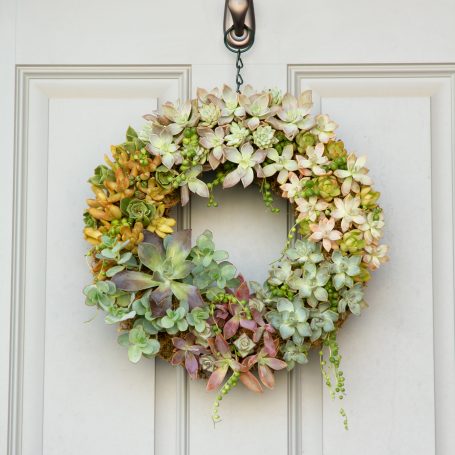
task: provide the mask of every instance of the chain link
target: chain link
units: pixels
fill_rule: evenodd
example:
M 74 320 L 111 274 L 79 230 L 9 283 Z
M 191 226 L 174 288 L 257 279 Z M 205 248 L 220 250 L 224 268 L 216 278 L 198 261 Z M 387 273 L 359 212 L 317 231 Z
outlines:
M 237 71 L 236 74 L 236 89 L 237 93 L 240 93 L 240 89 L 242 84 L 244 83 L 243 78 L 241 74 L 241 70 L 243 69 L 244 65 L 241 56 L 242 51 L 240 49 L 237 51 L 236 66 Z

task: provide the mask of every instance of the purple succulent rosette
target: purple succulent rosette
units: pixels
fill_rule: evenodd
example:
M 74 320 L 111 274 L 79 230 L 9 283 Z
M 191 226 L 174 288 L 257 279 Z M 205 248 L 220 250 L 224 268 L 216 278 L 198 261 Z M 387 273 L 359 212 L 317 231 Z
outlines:
M 131 361 L 159 356 L 174 365 L 183 365 L 192 379 L 206 377 L 208 390 L 218 390 L 211 417 L 219 421 L 219 401 L 239 382 L 256 393 L 275 386 L 274 372 L 307 363 L 309 350 L 319 346 L 322 373 L 333 397 L 344 398 L 345 389 L 336 334 L 349 314 L 359 315 L 365 306 L 364 289 L 372 273 L 387 261 L 387 246 L 380 243 L 384 225 L 383 212 L 378 203 L 379 193 L 373 189 L 365 159 L 347 151 L 343 142 L 334 136 L 337 125 L 325 115 L 311 115 L 311 94 L 308 90 L 297 97 L 274 90 L 256 92 L 248 85 L 240 94 L 225 86 L 220 90 L 198 90 L 196 99 L 174 104 L 165 102 L 160 112 L 144 116 L 147 122 L 140 132 L 128 127 L 125 142 L 111 148 L 111 156 L 98 166 L 89 180 L 94 196 L 88 200 L 84 218 L 84 237 L 92 245 L 87 254 L 94 280 L 84 291 L 87 304 L 104 311 L 106 323 L 120 325 L 119 343 L 126 347 Z M 217 207 L 213 192 L 215 187 L 247 186 L 256 183 L 270 212 L 280 211 L 272 205 L 274 195 L 285 198 L 294 209 L 295 221 L 281 255 L 270 267 L 265 283 L 247 282 L 228 259 L 228 252 L 217 250 L 210 230 L 204 232 L 192 243 L 190 230 L 175 231 L 176 221 L 169 213 L 173 206 L 188 203 L 191 193 L 208 199 L 208 206 Z

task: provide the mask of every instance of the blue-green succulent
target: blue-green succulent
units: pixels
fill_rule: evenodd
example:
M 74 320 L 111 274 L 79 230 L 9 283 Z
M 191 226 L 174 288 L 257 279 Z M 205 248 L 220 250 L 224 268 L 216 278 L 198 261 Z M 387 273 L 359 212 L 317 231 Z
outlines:
M 347 308 L 354 314 L 359 316 L 363 302 L 363 297 L 364 293 L 363 288 L 361 284 L 355 284 L 352 288 L 341 291 L 341 298 L 338 305 L 338 311 L 343 314 Z
M 167 308 L 166 315 L 162 317 L 159 321 L 160 326 L 169 334 L 172 335 L 177 334 L 175 333 L 186 331 L 188 328 L 188 323 L 186 319 L 186 311 L 184 307 L 179 307 L 174 310 Z
M 334 251 L 332 254 L 332 259 L 333 263 L 331 267 L 331 270 L 334 274 L 332 279 L 335 289 L 339 290 L 343 287 L 353 287 L 353 281 L 352 277 L 359 275 L 361 272 L 360 268 L 361 256 L 357 255 L 351 256 L 345 256 L 339 251 Z
M 324 287 L 330 278 L 329 267 L 325 264 L 315 264 L 308 261 L 302 268 L 295 271 L 293 275 L 288 281 L 289 287 L 294 290 L 298 291 L 300 297 L 306 298 L 309 305 L 313 308 L 317 306 L 319 302 L 326 302 L 328 299 L 328 295 L 327 291 Z
M 136 363 L 141 359 L 142 355 L 149 357 L 153 357 L 159 352 L 160 344 L 158 340 L 149 337 L 145 331 L 142 325 L 137 325 L 128 332 L 123 334 L 118 337 L 119 344 L 128 348 L 128 357 L 131 362 Z

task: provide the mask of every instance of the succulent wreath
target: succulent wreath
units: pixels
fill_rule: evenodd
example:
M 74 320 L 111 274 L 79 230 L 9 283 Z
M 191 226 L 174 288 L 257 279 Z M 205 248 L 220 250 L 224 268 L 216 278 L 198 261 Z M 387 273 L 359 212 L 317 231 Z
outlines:
M 274 372 L 307 363 L 309 350 L 318 346 L 322 373 L 334 399 L 345 397 L 345 386 L 336 334 L 349 314 L 359 315 L 364 306 L 364 289 L 371 273 L 387 260 L 387 246 L 380 244 L 384 225 L 382 209 L 377 204 L 379 193 L 373 190 L 365 159 L 347 151 L 343 142 L 335 137 L 336 124 L 326 115 L 311 116 L 311 92 L 307 91 L 297 97 L 274 90 L 256 92 L 248 85 L 240 94 L 225 86 L 220 90 L 197 90 L 197 99 L 175 104 L 165 103 L 159 113 L 143 116 L 147 122 L 139 134 L 129 126 L 124 143 L 111 147 L 112 157 L 105 156 L 105 163 L 97 167 L 89 181 L 94 194 L 84 214 L 86 240 L 92 245 L 87 254 L 94 279 L 84 290 L 87 304 L 103 310 L 107 324 L 119 323 L 119 343 L 127 348 L 129 359 L 134 362 L 157 355 L 174 365 L 183 365 L 192 379 L 207 378 L 207 390 L 218 390 L 211 417 L 219 421 L 219 402 L 239 381 L 255 393 L 275 386 Z M 273 194 L 284 197 L 295 210 L 295 224 L 291 229 L 280 258 L 271 264 L 266 283 L 247 282 L 228 259 L 228 252 L 216 250 L 211 231 L 203 231 L 192 246 L 190 230 L 175 231 L 177 221 L 170 216 L 170 209 L 180 203 L 187 204 L 191 192 L 208 199 L 208 206 L 217 206 L 213 193 L 215 186 L 232 187 L 240 182 L 246 187 L 254 182 L 259 186 L 266 207 L 274 213 Z

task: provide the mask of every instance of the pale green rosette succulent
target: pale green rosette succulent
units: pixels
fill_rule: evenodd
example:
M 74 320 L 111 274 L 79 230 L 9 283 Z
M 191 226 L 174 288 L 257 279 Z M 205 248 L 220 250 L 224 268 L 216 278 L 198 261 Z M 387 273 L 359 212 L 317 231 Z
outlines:
M 153 218 L 156 212 L 156 209 L 154 205 L 140 199 L 130 198 L 123 198 L 120 203 L 120 207 L 123 213 L 130 219 L 136 221 L 140 221 L 146 228 Z
M 308 363 L 308 345 L 304 344 L 297 344 L 290 340 L 287 340 L 286 344 L 282 350 L 283 354 L 283 357 L 286 362 L 288 366 L 288 371 L 294 368 L 296 363 L 299 364 L 304 364 Z
M 250 131 L 239 124 L 239 123 L 233 122 L 229 125 L 230 134 L 228 134 L 224 137 L 227 146 L 232 147 L 240 147 L 246 140 L 250 134 Z
M 292 301 L 285 298 L 278 298 L 276 309 L 268 312 L 266 317 L 270 322 L 279 332 L 283 339 L 288 339 L 293 337 L 295 342 L 301 342 L 305 336 L 311 336 L 311 330 L 308 322 L 309 310 L 304 307 L 301 299 L 297 298 Z
M 159 320 L 161 327 L 165 329 L 167 333 L 171 335 L 175 335 L 176 333 L 186 331 L 188 328 L 188 323 L 186 319 L 186 311 L 184 307 L 179 307 L 175 310 L 169 309 L 166 311 L 166 315 Z
M 307 239 L 298 239 L 292 248 L 287 249 L 285 253 L 288 258 L 295 263 L 300 264 L 310 263 L 317 264 L 323 261 L 324 257 L 321 251 L 321 247 L 319 243 L 312 242 Z
M 347 308 L 355 315 L 359 315 L 360 314 L 363 301 L 363 297 L 364 293 L 363 288 L 361 284 L 355 284 L 352 288 L 343 290 L 341 293 L 341 298 L 338 305 L 338 311 L 343 314 Z
M 334 251 L 332 254 L 332 259 L 333 263 L 331 269 L 334 274 L 332 279 L 335 289 L 339 290 L 344 287 L 352 287 L 354 283 L 353 282 L 353 278 L 361 273 L 360 266 L 361 259 L 362 259 L 360 255 L 356 256 L 343 256 L 340 251 Z
M 343 252 L 353 254 L 360 253 L 365 246 L 365 241 L 363 237 L 363 232 L 359 229 L 353 229 L 353 230 L 346 232 L 343 236 L 340 243 L 340 247 Z
M 270 148 L 279 141 L 274 137 L 276 131 L 269 125 L 261 125 L 254 131 L 252 135 L 254 144 L 260 149 L 264 149 L 265 150 Z
M 142 325 L 138 325 L 126 333 L 123 334 L 118 337 L 119 344 L 128 348 L 128 357 L 131 362 L 136 363 L 141 359 L 142 355 L 149 357 L 153 357 L 159 352 L 160 344 L 157 340 L 149 337 L 146 333 Z
M 244 332 L 241 336 L 234 341 L 234 344 L 240 357 L 245 357 L 252 352 L 252 351 L 256 345 Z
M 216 125 L 221 115 L 221 111 L 219 107 L 213 103 L 207 103 L 209 104 L 204 104 L 199 108 L 199 112 L 201 123 L 200 121 L 200 126 L 206 126 L 211 128 Z
M 312 263 L 305 263 L 302 269 L 295 271 L 293 276 L 288 281 L 289 287 L 297 291 L 301 297 L 306 298 L 309 305 L 313 308 L 317 306 L 319 302 L 327 302 L 328 298 L 327 290 L 324 287 L 330 279 L 329 267 L 325 263 L 323 266 L 319 265 L 318 266 Z
M 198 333 L 203 333 L 206 328 L 206 320 L 209 319 L 210 315 L 209 311 L 207 307 L 196 307 L 189 313 L 185 316 L 189 325 L 195 328 Z
M 338 314 L 334 311 L 322 308 L 311 310 L 310 317 L 311 320 L 310 325 L 312 333 L 310 338 L 312 342 L 313 342 L 320 338 L 323 334 L 331 332 L 336 329 L 334 324 L 338 319 Z

